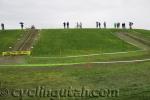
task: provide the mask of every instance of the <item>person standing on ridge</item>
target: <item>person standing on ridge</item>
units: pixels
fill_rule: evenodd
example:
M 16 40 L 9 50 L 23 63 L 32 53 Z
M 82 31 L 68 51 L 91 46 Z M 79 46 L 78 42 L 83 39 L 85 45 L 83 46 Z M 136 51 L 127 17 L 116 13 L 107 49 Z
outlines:
M 104 22 L 104 26 L 105 30 L 107 26 L 106 23 L 107 22 Z
M 77 29 L 81 28 L 80 27 L 79 23 L 77 21 Z
M 5 26 L 4 23 L 1 23 L 1 26 L 2 30 L 5 30 Z
M 63 24 L 65 30 L 66 26 L 66 23 L 65 22 Z
M 100 29 L 101 27 L 101 23 L 99 21 L 98 26 Z
M 133 22 L 129 22 L 129 26 L 131 30 L 134 23 Z
M 118 30 L 120 27 L 120 23 L 118 21 L 117 26 Z
M 24 23 L 22 22 L 19 23 L 21 26 L 22 31 L 24 27 Z
M 78 29 L 78 21 L 76 24 L 76 28 Z
M 80 29 L 82 29 L 82 22 L 80 22 Z
M 96 22 L 96 28 L 100 27 L 99 26 L 99 22 Z
M 117 23 L 114 23 L 114 27 L 116 30 L 117 26 Z
M 69 29 L 69 22 L 67 22 L 67 29 Z
M 122 28 L 125 29 L 126 28 L 126 24 L 124 23 L 122 23 Z

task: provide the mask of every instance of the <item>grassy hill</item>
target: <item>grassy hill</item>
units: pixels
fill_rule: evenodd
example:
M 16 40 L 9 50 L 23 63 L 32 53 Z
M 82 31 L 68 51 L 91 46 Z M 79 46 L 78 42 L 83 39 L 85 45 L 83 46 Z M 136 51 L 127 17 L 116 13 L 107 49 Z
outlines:
M 139 63 L 132 63 L 104 64 L 89 64 L 81 65 L 67 66 L 41 67 L 29 67 L 25 66 L 19 67 L 11 67 L 13 66 L 7 67 L 0 67 L 0 81 L 2 82 L 3 86 L 10 90 L 13 89 L 33 89 L 38 87 L 39 86 L 43 86 L 48 87 L 45 89 L 51 89 L 56 90 L 63 89 L 67 89 L 72 86 L 73 89 L 81 89 L 83 85 L 84 86 L 88 89 L 94 90 L 105 89 L 119 89 L 120 93 L 119 97 L 92 97 L 94 98 L 86 97 L 61 97 L 60 100 L 149 100 L 150 82 L 149 75 L 150 77 L 150 62 L 143 62 Z M 24 100 L 47 100 L 53 97 L 31 97 L 24 95 L 26 96 L 20 97 L 16 97 L 8 96 L 0 98 L 2 100 L 17 100 L 21 98 Z M 59 100 L 59 97 L 54 97 L 54 99 L 52 100 Z
M 13 47 L 17 40 L 20 36 L 22 32 L 21 30 L 11 30 L 1 31 L 0 29 L 0 53 L 6 51 L 10 50 L 9 47 Z
M 149 50 L 145 51 L 137 51 L 125 53 L 109 54 L 100 54 L 106 52 L 116 52 L 137 50 L 139 49 L 129 44 L 118 38 L 115 34 L 118 32 L 127 32 L 140 38 L 149 40 L 149 31 L 141 30 L 107 30 L 87 29 L 79 30 L 75 29 L 65 30 L 54 30 L 42 30 L 40 33 L 40 37 L 32 52 L 34 55 L 30 57 L 26 57 L 24 64 L 12 65 L 0 65 L 0 82 L 2 82 L 2 87 L 0 87 L 0 90 L 3 90 L 3 88 L 7 88 L 8 90 L 19 89 L 24 90 L 30 89 L 32 90 L 40 86 L 43 86 L 47 89 L 53 90 L 68 89 L 70 86 L 74 89 L 80 89 L 84 86 L 87 89 L 93 90 L 108 89 L 115 89 L 120 91 L 118 97 L 84 97 L 59 97 L 59 93 L 54 96 L 36 97 L 28 96 L 27 91 L 24 91 L 23 96 L 15 97 L 11 96 L 11 94 L 8 96 L 3 96 L 2 97 L 0 93 L 0 100 L 15 100 L 19 99 L 28 100 L 43 100 L 52 98 L 57 100 L 149 100 L 150 96 L 150 78 L 149 80 L 150 72 L 150 60 L 146 60 L 141 62 L 134 62 L 105 63 L 88 63 L 91 62 L 103 62 L 124 61 L 137 60 L 150 59 L 150 54 Z M 4 46 L 0 48 L 2 50 L 15 43 L 21 32 L 21 31 L 9 31 L 1 32 L 0 37 L 1 41 L 0 43 Z M 80 55 L 87 54 L 92 54 L 99 53 L 99 55 L 85 56 L 65 58 L 62 57 L 56 58 L 52 56 Z M 64 65 L 67 64 L 71 64 L 73 63 L 80 63 L 75 65 Z M 83 62 L 88 62 L 84 64 L 79 64 Z M 35 59 L 33 56 L 37 56 Z M 44 58 L 43 56 L 48 56 Z M 38 56 L 42 56 L 41 58 Z
M 33 56 L 63 56 L 72 55 L 91 54 L 96 53 L 113 52 L 117 52 L 126 51 L 137 50 L 137 48 L 121 40 L 111 33 L 111 30 L 107 30 L 101 29 L 103 30 L 95 29 L 85 29 L 81 30 L 77 29 L 72 29 L 66 30 L 56 29 L 52 30 L 52 29 L 50 30 L 43 30 L 40 32 L 41 36 L 38 42 L 35 46 L 32 52 Z

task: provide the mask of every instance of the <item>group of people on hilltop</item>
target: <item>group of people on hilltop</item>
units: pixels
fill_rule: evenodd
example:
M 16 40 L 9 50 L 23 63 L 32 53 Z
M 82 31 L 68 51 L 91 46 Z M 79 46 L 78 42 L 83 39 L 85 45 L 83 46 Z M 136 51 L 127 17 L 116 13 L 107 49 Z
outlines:
M 126 29 L 126 23 L 121 23 L 117 22 L 119 23 L 114 23 L 114 27 L 117 29 L 119 29 L 121 26 L 122 24 L 122 28 L 125 29 Z M 133 22 L 129 22 L 129 28 L 132 29 L 134 23 Z
M 20 24 L 22 31 L 24 28 L 24 23 L 22 22 L 18 23 Z M 5 30 L 5 27 L 4 23 L 1 23 L 1 29 L 4 30 Z M 33 25 L 32 24 L 31 29 L 35 29 L 35 26 Z
M 101 22 L 96 22 L 96 28 L 101 28 Z M 106 26 L 106 22 L 103 23 L 104 27 L 105 29 L 107 25 Z
M 129 22 L 129 26 L 131 30 L 133 28 L 131 27 L 135 24 L 133 22 Z
M 119 23 L 114 23 L 114 28 L 118 29 L 121 28 L 121 24 L 122 25 L 122 29 L 126 29 L 126 23 L 122 23 L 118 22 Z M 64 29 L 69 29 L 70 27 L 70 23 L 68 22 L 64 22 L 63 25 Z M 76 24 L 76 28 L 81 29 L 83 28 L 82 23 L 83 22 L 77 22 Z M 101 28 L 101 22 L 98 22 L 97 20 L 96 24 L 96 28 Z M 133 22 L 129 22 L 129 28 L 132 29 L 134 23 Z M 5 30 L 5 26 L 4 23 L 1 23 L 1 29 L 4 30 Z M 24 29 L 24 23 L 22 22 L 19 23 L 21 27 L 21 29 Z M 107 28 L 107 25 L 105 21 L 103 24 L 104 28 Z M 33 28 L 33 27 L 32 26 L 32 28 Z M 35 28 L 35 27 L 34 26 L 34 28 Z
M 69 25 L 71 24 L 68 22 L 64 22 L 63 25 L 64 29 L 67 29 L 65 28 L 69 29 L 71 27 Z M 77 30 L 78 29 L 82 29 L 83 27 L 83 26 L 82 22 L 77 22 L 76 25 Z M 100 22 L 96 22 L 96 28 L 101 28 L 101 23 Z M 105 29 L 107 25 L 106 26 L 106 22 L 103 23 L 104 27 Z
M 5 30 L 5 24 L 3 23 L 1 23 L 1 29 L 4 30 Z M 22 22 L 18 23 L 21 25 L 21 29 L 25 28 L 24 27 L 24 23 Z
M 77 23 L 76 28 L 81 29 L 82 29 L 82 22 L 77 22 L 76 25 Z
M 69 29 L 70 23 L 68 22 L 64 22 L 63 25 L 65 30 L 66 28 Z
M 122 29 L 126 29 L 126 23 L 121 23 L 117 22 L 119 23 L 114 23 L 114 28 L 118 29 L 121 28 L 121 24 L 122 25 Z M 65 21 L 63 24 L 65 30 L 67 28 L 68 29 L 70 24 L 69 23 L 69 22 L 66 23 Z M 80 22 L 81 23 L 77 22 L 76 25 L 77 23 L 76 28 L 80 28 L 81 30 L 82 26 L 82 23 Z M 101 22 L 98 22 L 97 20 L 96 24 L 96 28 L 101 28 Z M 133 22 L 129 22 L 129 27 L 131 30 L 133 26 Z M 107 28 L 107 23 L 105 21 L 103 24 L 104 28 Z
M 68 22 L 63 22 L 63 26 L 65 30 L 66 28 L 69 29 L 70 25 L 70 23 Z M 82 29 L 82 22 L 77 22 L 76 24 L 76 28 L 81 29 Z

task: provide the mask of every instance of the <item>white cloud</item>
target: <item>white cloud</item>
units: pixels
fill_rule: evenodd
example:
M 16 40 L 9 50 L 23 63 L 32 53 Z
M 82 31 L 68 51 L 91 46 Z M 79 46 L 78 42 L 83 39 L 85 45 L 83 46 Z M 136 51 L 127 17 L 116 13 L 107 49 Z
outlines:
M 148 13 L 150 9 L 149 5 L 150 1 L 148 0 L 38 0 L 12 0 L 14 1 L 6 0 L 0 0 L 0 22 L 4 22 L 8 28 L 18 28 L 19 26 L 18 22 L 23 21 L 26 23 L 26 26 L 29 26 L 33 24 L 41 28 L 47 27 L 52 28 L 58 27 L 57 28 L 61 27 L 63 21 L 70 21 L 73 28 L 73 26 L 75 26 L 76 21 L 82 21 L 84 26 L 87 27 L 95 27 L 95 21 L 99 20 L 102 21 L 107 21 L 112 28 L 113 24 L 113 23 L 117 21 L 124 22 L 134 21 L 136 23 L 134 27 L 141 28 L 145 28 L 149 29 L 150 27 L 150 23 L 148 22 L 150 17 L 150 13 Z

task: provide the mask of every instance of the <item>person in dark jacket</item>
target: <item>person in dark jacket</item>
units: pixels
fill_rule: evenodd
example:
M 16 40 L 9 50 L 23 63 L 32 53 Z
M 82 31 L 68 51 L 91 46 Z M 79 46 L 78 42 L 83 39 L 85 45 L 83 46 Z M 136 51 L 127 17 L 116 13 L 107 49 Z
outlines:
M 80 22 L 80 29 L 82 29 L 82 22 Z
M 101 27 L 101 23 L 99 21 L 98 25 L 100 29 Z
M 122 23 L 122 28 L 125 29 L 126 28 L 126 24 L 124 23 Z
M 107 28 L 106 22 L 104 22 L 104 28 Z
M 67 29 L 69 29 L 69 27 L 70 23 L 68 21 L 67 23 Z
M 19 23 L 21 26 L 22 31 L 24 27 L 24 23 L 22 22 Z
M 66 28 L 66 22 L 63 23 L 64 29 Z
M 134 23 L 133 22 L 129 22 L 129 26 L 131 30 Z
M 4 23 L 1 23 L 1 26 L 2 30 L 5 30 L 5 26 Z
M 96 28 L 100 27 L 99 26 L 99 22 L 96 22 Z
M 118 30 L 120 27 L 120 23 L 118 21 L 117 26 Z

